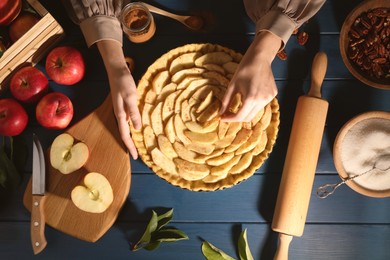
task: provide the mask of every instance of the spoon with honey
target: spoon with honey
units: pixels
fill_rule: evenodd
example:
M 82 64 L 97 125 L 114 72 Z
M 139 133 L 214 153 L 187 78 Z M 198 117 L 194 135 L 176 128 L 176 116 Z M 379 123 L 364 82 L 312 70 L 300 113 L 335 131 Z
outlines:
M 204 22 L 202 18 L 203 17 L 193 15 L 187 16 L 174 14 L 156 7 L 146 3 L 143 3 L 149 10 L 151 12 L 168 17 L 178 21 L 185 25 L 188 28 L 196 31 L 202 29 Z

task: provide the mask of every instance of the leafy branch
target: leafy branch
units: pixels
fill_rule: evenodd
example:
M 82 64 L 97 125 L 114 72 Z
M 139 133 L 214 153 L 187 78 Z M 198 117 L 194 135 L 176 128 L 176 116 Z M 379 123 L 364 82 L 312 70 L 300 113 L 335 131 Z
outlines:
M 173 209 L 171 209 L 165 213 L 161 215 L 157 215 L 157 213 L 152 210 L 152 216 L 148 224 L 144 233 L 141 238 L 138 242 L 134 244 L 131 250 L 136 251 L 142 248 L 149 250 L 154 250 L 158 248 L 162 242 L 173 242 L 181 240 L 189 240 L 188 236 L 182 231 L 175 228 L 170 228 L 166 226 L 172 220 L 173 216 Z
M 224 252 L 207 241 L 202 242 L 202 252 L 206 259 L 209 260 L 235 260 L 234 258 L 228 255 Z M 242 231 L 239 237 L 238 243 L 238 247 L 239 259 L 242 260 L 253 260 L 253 257 L 250 250 L 247 240 L 247 235 L 246 230 Z

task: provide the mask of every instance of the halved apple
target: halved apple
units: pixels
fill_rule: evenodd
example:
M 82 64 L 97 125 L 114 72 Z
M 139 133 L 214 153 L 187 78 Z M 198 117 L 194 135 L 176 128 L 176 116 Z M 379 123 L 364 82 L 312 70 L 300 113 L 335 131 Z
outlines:
M 87 162 L 89 155 L 89 151 L 88 147 L 85 143 L 81 142 L 76 143 L 72 135 L 64 133 L 57 136 L 54 140 L 51 146 L 50 153 L 50 160 L 52 167 L 58 170 L 64 174 L 68 174 L 73 172 L 79 169 Z
M 83 181 L 83 185 L 79 185 L 74 188 L 71 193 L 71 199 L 75 206 L 81 210 L 92 213 L 102 213 L 110 206 L 113 201 L 113 191 L 111 185 L 105 176 L 99 173 L 95 172 L 90 172 L 85 176 Z

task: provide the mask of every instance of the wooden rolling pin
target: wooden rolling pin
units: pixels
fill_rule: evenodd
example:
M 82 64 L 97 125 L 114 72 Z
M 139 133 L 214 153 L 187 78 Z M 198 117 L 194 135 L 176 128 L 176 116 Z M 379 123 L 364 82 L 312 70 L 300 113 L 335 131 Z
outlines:
M 299 97 L 295 113 L 291 132 L 284 166 L 280 185 L 271 229 L 279 233 L 279 243 L 275 256 L 275 260 L 288 259 L 288 249 L 293 236 L 302 236 L 306 219 L 319 154 L 328 108 L 328 101 L 321 99 L 321 87 L 327 68 L 327 57 L 325 53 L 319 51 L 314 58 L 312 67 L 311 86 L 308 95 Z

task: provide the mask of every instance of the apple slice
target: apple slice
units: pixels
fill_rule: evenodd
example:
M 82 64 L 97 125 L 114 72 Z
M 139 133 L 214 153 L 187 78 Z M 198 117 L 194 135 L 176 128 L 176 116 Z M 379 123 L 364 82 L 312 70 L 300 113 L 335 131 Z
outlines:
M 53 142 L 51 146 L 50 153 L 50 160 L 52 167 L 58 170 L 64 174 L 68 174 L 73 172 L 81 168 L 85 164 L 88 159 L 89 155 L 89 150 L 87 145 L 82 142 L 74 143 L 75 141 L 73 137 L 70 134 L 64 133 L 56 137 Z
M 74 188 L 71 193 L 71 198 L 76 207 L 84 211 L 92 213 L 102 213 L 110 206 L 113 201 L 113 191 L 111 186 L 109 182 L 105 176 L 99 173 L 95 172 L 90 172 L 85 176 L 83 181 L 83 185 L 79 185 Z

